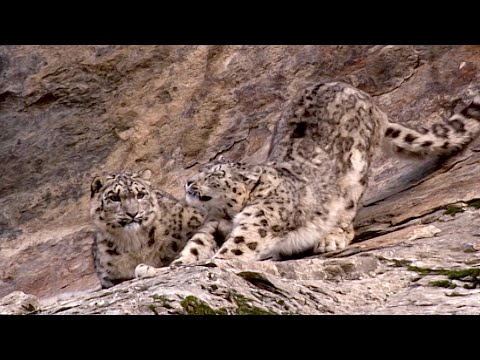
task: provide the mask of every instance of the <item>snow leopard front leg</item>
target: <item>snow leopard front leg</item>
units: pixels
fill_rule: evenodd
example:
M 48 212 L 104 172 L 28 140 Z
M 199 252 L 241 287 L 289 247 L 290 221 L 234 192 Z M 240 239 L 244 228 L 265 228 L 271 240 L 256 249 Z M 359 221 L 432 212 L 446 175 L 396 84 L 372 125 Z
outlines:
M 212 220 L 206 221 L 187 243 L 186 245 L 177 258 L 171 264 L 171 266 L 191 264 L 201 261 L 211 259 L 219 247 L 219 243 L 221 244 L 230 231 L 231 225 L 229 221 L 221 219 L 222 220 Z
M 278 235 L 288 225 L 288 221 L 282 221 L 280 214 L 267 210 L 263 205 L 253 205 L 245 208 L 242 212 L 235 216 L 232 231 L 218 251 L 213 257 L 213 259 L 238 259 L 248 261 L 257 260 L 260 253 L 265 249 L 279 240 Z
M 106 237 L 101 232 L 97 232 L 91 248 L 94 262 L 95 271 L 101 284 L 102 288 L 109 288 L 122 282 L 131 279 L 133 274 L 133 269 L 131 269 L 127 266 L 120 266 L 126 262 L 128 258 L 128 254 L 124 254 L 120 252 L 115 245 L 115 243 Z

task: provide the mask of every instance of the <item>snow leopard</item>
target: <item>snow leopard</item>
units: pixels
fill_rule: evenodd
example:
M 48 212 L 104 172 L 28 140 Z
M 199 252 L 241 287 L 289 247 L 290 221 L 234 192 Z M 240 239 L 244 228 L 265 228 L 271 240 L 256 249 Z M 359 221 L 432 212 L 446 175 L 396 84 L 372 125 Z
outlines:
M 169 194 L 161 190 L 152 188 L 150 181 L 151 173 L 149 169 L 138 172 L 121 172 L 106 176 L 96 177 L 91 181 L 91 203 L 90 214 L 97 231 L 92 248 L 95 270 L 103 288 L 108 288 L 126 280 L 133 279 L 135 275 L 135 267 L 141 263 L 156 267 L 162 267 L 168 265 L 179 253 L 190 238 L 204 221 L 204 215 L 201 211 L 178 200 Z

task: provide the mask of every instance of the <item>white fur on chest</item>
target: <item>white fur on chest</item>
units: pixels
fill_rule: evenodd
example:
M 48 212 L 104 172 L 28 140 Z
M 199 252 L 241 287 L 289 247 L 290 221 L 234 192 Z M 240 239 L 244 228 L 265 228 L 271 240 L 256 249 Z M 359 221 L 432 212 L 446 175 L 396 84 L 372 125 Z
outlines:
M 138 223 L 122 228 L 123 231 L 119 232 L 114 235 L 110 234 L 109 238 L 114 242 L 116 251 L 119 255 L 110 255 L 110 259 L 111 266 L 115 268 L 117 273 L 123 275 L 119 277 L 131 278 L 135 267 L 140 263 L 144 263 L 148 265 L 157 267 L 161 265 L 160 258 L 159 245 L 155 243 L 150 246 L 148 245 L 149 239 L 149 229 L 142 229 Z
M 122 228 L 122 231 L 118 231 L 117 233 L 111 235 L 119 252 L 124 253 L 135 253 L 140 252 L 142 248 L 147 247 L 148 239 L 148 229 L 143 229 L 140 225 L 135 223 L 135 224 L 128 225 Z

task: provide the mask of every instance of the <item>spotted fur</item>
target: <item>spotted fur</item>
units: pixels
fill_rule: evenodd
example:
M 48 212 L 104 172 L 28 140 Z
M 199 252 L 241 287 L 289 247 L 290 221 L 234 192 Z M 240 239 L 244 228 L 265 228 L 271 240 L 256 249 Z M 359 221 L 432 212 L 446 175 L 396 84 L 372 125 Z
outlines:
M 459 112 L 453 114 L 446 122 L 440 123 L 434 123 L 430 128 L 420 127 L 416 129 L 411 128 L 395 123 L 387 123 L 385 127 L 384 140 L 383 144 L 385 149 L 392 151 L 397 155 L 411 157 L 424 157 L 434 154 L 446 156 L 459 151 L 465 147 L 472 139 L 476 137 L 480 130 L 480 93 L 478 88 L 472 88 L 468 91 L 472 99 L 469 105 L 463 107 Z
M 135 277 L 134 273 L 136 266 L 142 263 L 154 267 L 160 267 L 168 265 L 179 253 L 184 247 L 187 241 L 204 221 L 204 214 L 200 211 L 179 201 L 162 191 L 153 189 L 149 181 L 151 174 L 150 169 L 137 173 L 128 173 L 124 172 L 104 177 L 95 177 L 91 184 L 91 218 L 98 229 L 92 250 L 96 272 L 103 288 L 107 288 L 121 282 Z
M 479 134 L 480 128 L 480 97 L 478 91 L 473 91 L 473 101 L 443 123 L 437 123 L 428 128 L 413 129 L 389 121 L 387 115 L 377 107 L 368 94 L 344 83 L 331 82 L 310 86 L 299 93 L 283 113 L 276 127 L 267 162 L 258 166 L 235 163 L 211 164 L 186 182 L 186 199 L 192 205 L 208 212 L 206 223 L 189 242 L 173 264 L 186 264 L 209 258 L 239 258 L 247 260 L 280 259 L 307 251 L 318 253 L 340 249 L 348 245 L 354 237 L 352 222 L 367 184 L 371 159 L 381 143 L 395 153 L 412 157 L 420 157 L 433 154 L 448 155 L 461 149 Z

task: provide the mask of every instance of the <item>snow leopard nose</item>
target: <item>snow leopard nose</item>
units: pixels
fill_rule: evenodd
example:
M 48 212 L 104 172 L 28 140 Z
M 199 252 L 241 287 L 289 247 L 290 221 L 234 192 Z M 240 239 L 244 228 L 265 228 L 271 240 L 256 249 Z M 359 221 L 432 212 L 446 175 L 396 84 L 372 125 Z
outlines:
M 132 219 L 135 218 L 138 213 L 138 211 L 134 213 L 126 212 L 126 215 L 132 218 Z

